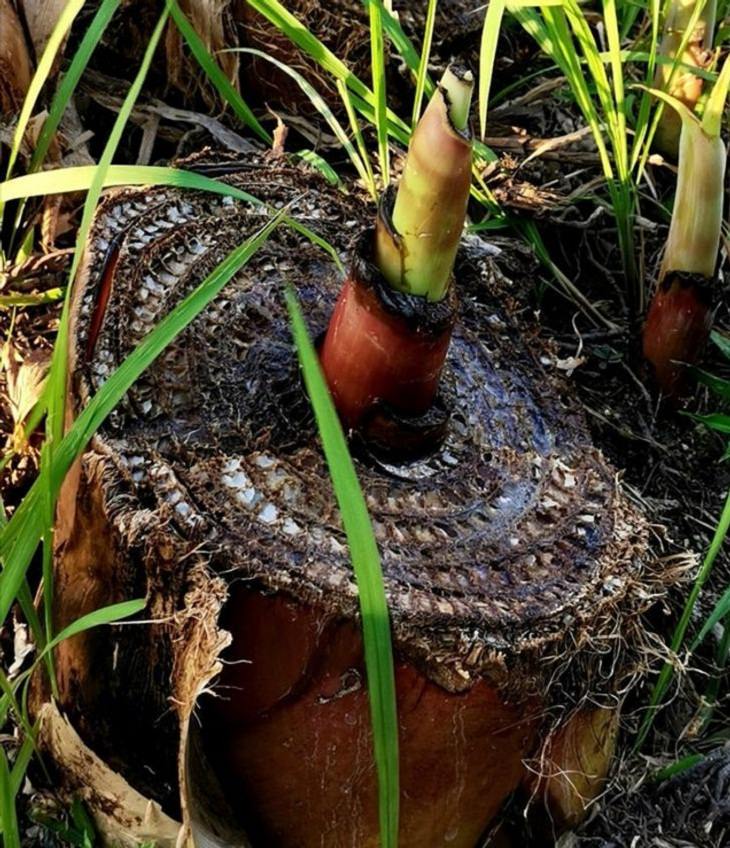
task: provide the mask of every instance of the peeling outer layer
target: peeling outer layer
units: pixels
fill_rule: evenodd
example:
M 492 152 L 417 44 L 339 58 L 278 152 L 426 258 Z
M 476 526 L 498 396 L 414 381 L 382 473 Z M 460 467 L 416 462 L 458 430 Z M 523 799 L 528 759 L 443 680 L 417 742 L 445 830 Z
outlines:
M 708 340 L 712 324 L 712 298 L 713 282 L 701 275 L 674 271 L 669 271 L 660 282 L 650 305 L 643 332 L 643 354 L 652 367 L 654 377 L 664 393 L 671 397 L 682 395 L 688 388 L 688 366 L 698 362 Z
M 456 315 L 456 301 L 452 285 L 450 296 L 437 303 L 392 289 L 372 262 L 373 230 L 366 230 L 353 245 L 351 269 L 336 305 L 321 348 L 321 363 L 339 413 L 349 428 L 357 429 L 365 416 L 390 419 L 393 431 L 382 425 L 377 428 L 383 439 L 388 429 L 392 449 L 398 450 L 398 414 L 413 417 L 412 428 L 415 437 L 419 429 L 415 419 L 428 411 L 436 394 Z M 385 407 L 391 407 L 396 415 L 385 415 Z M 429 426 L 424 425 L 424 434 L 430 434 Z M 416 447 L 416 439 L 411 441 L 411 447 Z
M 358 598 L 344 533 L 293 347 L 283 292 L 294 283 L 314 338 L 325 331 L 342 282 L 329 256 L 282 225 L 203 313 L 172 342 L 112 413 L 64 484 L 58 508 L 54 624 L 57 632 L 84 613 L 107 604 L 146 595 L 148 623 L 92 630 L 64 642 L 55 654 L 61 704 L 84 741 L 137 790 L 161 802 L 166 814 L 195 824 L 197 746 L 194 714 L 225 707 L 231 690 L 219 688 L 220 662 L 242 646 L 278 648 L 281 640 L 254 638 L 275 616 L 237 614 L 246 607 L 277 610 L 299 636 L 287 641 L 278 677 L 255 685 L 265 717 L 243 717 L 237 731 L 252 738 L 244 753 L 269 763 L 268 784 L 257 783 L 256 809 L 283 812 L 265 804 L 296 804 L 273 820 L 290 822 L 324 798 L 372 836 L 376 787 L 358 642 Z M 468 236 L 456 260 L 462 303 L 446 361 L 451 417 L 444 441 L 430 456 L 415 462 L 355 460 L 377 538 L 392 622 L 403 719 L 426 691 L 435 711 L 414 724 L 403 751 L 404 774 L 437 775 L 447 762 L 452 784 L 410 799 L 404 822 L 447 811 L 434 833 L 450 834 L 474 787 L 493 786 L 487 813 L 522 780 L 522 762 L 543 744 L 541 718 L 550 713 L 550 726 L 587 697 L 617 707 L 627 678 L 640 666 L 641 610 L 662 594 L 668 576 L 646 554 L 647 526 L 617 486 L 616 474 L 591 443 L 586 426 L 565 388 L 539 365 L 546 352 L 533 337 L 526 345 L 504 304 L 509 287 L 485 242 Z M 70 407 L 77 413 L 151 328 L 267 218 L 265 209 L 219 196 L 160 187 L 117 191 L 106 197 L 95 217 L 72 306 Z M 223 179 L 277 207 L 291 202 L 290 212 L 346 256 L 353 236 L 373 220 L 369 204 L 339 191 L 302 166 L 250 155 Z M 279 767 L 290 752 L 286 725 L 275 735 L 281 704 L 300 711 L 297 727 L 311 726 L 310 747 L 295 765 L 319 770 L 304 789 Z M 466 705 L 492 705 L 470 714 L 469 737 L 455 758 L 454 732 L 438 741 L 439 769 L 427 760 L 430 727 L 460 727 Z M 503 716 L 505 734 L 516 733 L 499 782 L 490 777 L 495 758 L 471 755 L 499 740 L 498 728 L 479 730 L 493 716 Z M 111 291 L 89 362 L 85 355 L 102 284 Z M 340 767 L 349 777 L 359 813 L 344 803 Z M 104 280 L 110 243 L 119 245 L 112 281 Z M 262 661 L 224 667 L 266 673 L 276 666 Z M 324 741 L 335 726 L 343 734 L 335 751 Z M 311 724 L 338 709 L 342 724 Z M 205 168 L 212 158 L 198 157 L 184 167 Z M 458 831 L 453 845 L 468 845 L 468 833 Z M 281 741 L 274 758 L 266 737 Z M 429 721 L 441 713 L 454 725 Z

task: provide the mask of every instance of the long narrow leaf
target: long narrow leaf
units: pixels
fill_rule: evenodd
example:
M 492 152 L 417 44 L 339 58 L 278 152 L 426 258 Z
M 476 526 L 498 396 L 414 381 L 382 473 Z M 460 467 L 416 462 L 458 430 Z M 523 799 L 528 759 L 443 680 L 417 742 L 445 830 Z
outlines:
M 69 101 L 73 94 L 95 48 L 120 4 L 121 0 L 103 0 L 87 29 L 67 71 L 63 76 L 53 98 L 46 118 L 37 139 L 28 170 L 32 172 L 38 169 L 44 160 L 53 137 L 59 125 Z
M 191 171 L 169 167 L 149 166 L 112 165 L 106 170 L 103 180 L 103 187 L 127 186 L 163 185 L 199 190 L 231 197 L 259 206 L 265 205 L 259 198 L 236 187 Z M 77 166 L 18 177 L 0 184 L 0 202 L 24 197 L 81 191 L 88 191 L 96 174 L 96 166 Z M 329 253 L 342 274 L 344 270 L 339 255 L 332 245 L 301 223 L 287 216 L 283 221 Z
M 23 783 L 27 769 L 29 763 L 35 750 L 34 734 L 25 737 L 14 761 L 10 776 L 10 787 L 14 797 L 16 797 Z
M 90 629 L 115 623 L 142 612 L 147 602 L 143 599 L 135 599 L 106 606 L 86 614 L 78 618 L 57 634 L 47 645 L 45 651 L 50 652 L 64 641 Z
M 480 136 L 483 142 L 486 132 L 488 103 L 497 49 L 498 40 L 505 8 L 505 0 L 491 0 L 487 8 L 482 33 L 480 48 L 479 87 L 479 104 Z
M 138 71 L 124 99 L 93 175 L 85 201 L 80 225 L 77 234 L 74 254 L 69 274 L 69 284 L 59 325 L 46 391 L 48 408 L 46 430 L 52 452 L 60 441 L 64 425 L 65 394 L 67 385 L 66 370 L 68 355 L 68 332 L 70 293 L 82 256 L 95 209 L 103 188 L 106 173 L 110 166 L 123 132 L 140 92 L 166 24 L 169 10 L 166 5 L 151 35 Z
M 67 72 L 63 75 L 52 100 L 48 114 L 39 133 L 27 171 L 31 173 L 38 170 L 44 161 L 67 106 L 95 48 L 122 0 L 103 0 L 85 33 Z M 22 202 L 18 205 L 11 244 L 15 244 L 17 231 L 22 221 L 26 203 Z
M 354 571 L 358 586 L 376 765 L 378 775 L 381 845 L 385 848 L 396 848 L 398 839 L 399 800 L 398 747 L 398 729 L 394 674 L 389 615 L 378 549 L 367 508 L 341 426 L 322 373 L 297 300 L 292 291 L 287 290 L 287 300 L 292 326 L 307 389 L 315 414 L 334 489 L 341 511 Z
M 234 197 L 252 203 L 261 204 L 260 200 L 234 187 L 192 171 L 169 167 L 153 166 L 111 165 L 103 176 L 102 187 L 161 185 L 200 190 Z M 88 191 L 91 187 L 97 165 L 88 165 L 63 168 L 22 176 L 0 183 L 0 202 L 29 197 Z
M 388 140 L 385 57 L 382 15 L 382 0 L 370 0 L 369 5 L 372 83 L 375 100 L 375 124 L 378 143 L 380 170 L 383 184 L 387 186 L 390 181 L 390 166 Z
M 726 617 L 730 612 L 730 587 L 728 587 L 718 601 L 703 625 L 700 631 L 692 643 L 691 647 L 693 651 L 706 637 L 716 624 Z
M 20 837 L 13 790 L 7 758 L 4 748 L 0 747 L 0 819 L 3 829 L 3 848 L 21 848 Z
M 376 105 L 376 97 L 370 88 L 365 84 L 330 50 L 315 36 L 278 0 L 248 0 L 249 5 L 265 17 L 307 54 L 336 79 L 341 79 L 354 94 L 353 102 L 359 110 L 359 103 L 364 101 L 371 109 L 370 120 L 375 124 L 374 112 Z M 394 135 L 398 131 L 405 133 L 407 139 L 411 128 L 397 115 L 388 108 L 387 113 L 389 132 Z M 386 15 L 388 10 L 382 10 Z
M 344 129 L 323 98 L 311 84 L 297 71 L 285 63 L 268 54 L 254 48 L 235 48 L 233 52 L 240 52 L 256 56 L 271 63 L 293 79 L 306 95 L 314 107 L 323 117 L 349 156 L 361 179 L 367 184 L 368 174 L 364 164 Z
M 358 151 L 366 173 L 366 178 L 365 182 L 373 200 L 377 203 L 377 188 L 369 156 L 352 102 L 351 95 L 345 84 L 340 80 L 336 80 L 337 88 L 346 110 L 351 129 L 356 142 Z
M 423 99 L 426 88 L 426 83 L 428 75 L 428 65 L 430 57 L 437 6 L 437 0 L 428 0 L 422 48 L 419 60 L 412 116 L 412 127 L 415 128 L 420 118 Z

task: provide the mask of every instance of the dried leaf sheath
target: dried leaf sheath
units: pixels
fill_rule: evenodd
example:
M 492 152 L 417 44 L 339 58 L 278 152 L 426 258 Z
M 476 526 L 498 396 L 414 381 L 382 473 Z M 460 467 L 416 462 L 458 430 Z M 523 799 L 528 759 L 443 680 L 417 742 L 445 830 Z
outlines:
M 32 67 L 28 49 L 22 27 L 14 7 L 10 0 L 0 0 L 0 115 L 13 119 L 19 111 L 31 80 Z

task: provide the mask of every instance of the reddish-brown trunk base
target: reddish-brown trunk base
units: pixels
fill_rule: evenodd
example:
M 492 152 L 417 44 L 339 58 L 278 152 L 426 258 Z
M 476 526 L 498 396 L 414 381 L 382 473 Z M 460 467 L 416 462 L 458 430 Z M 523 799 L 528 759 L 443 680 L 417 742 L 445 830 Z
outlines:
M 215 700 L 209 701 L 201 717 L 208 734 L 207 749 L 221 773 L 231 808 L 242 813 L 246 830 L 264 846 L 356 846 L 362 848 L 379 846 L 376 775 L 371 756 L 370 712 L 359 628 L 314 608 L 239 587 L 229 600 L 224 626 L 234 635 Z M 473 848 L 507 796 L 518 786 L 523 774 L 523 760 L 534 744 L 539 710 L 536 703 L 512 704 L 485 680 L 464 693 L 451 693 L 430 681 L 409 664 L 401 661 L 396 666 L 400 751 L 401 811 L 400 848 L 437 848 L 446 844 L 459 848 Z M 346 798 L 348 816 L 336 812 Z
M 683 394 L 688 386 L 688 366 L 698 361 L 706 344 L 712 324 L 712 316 L 707 281 L 695 275 L 670 272 L 659 285 L 650 305 L 643 332 L 643 352 L 646 359 L 651 364 L 656 381 L 667 396 L 674 397 Z

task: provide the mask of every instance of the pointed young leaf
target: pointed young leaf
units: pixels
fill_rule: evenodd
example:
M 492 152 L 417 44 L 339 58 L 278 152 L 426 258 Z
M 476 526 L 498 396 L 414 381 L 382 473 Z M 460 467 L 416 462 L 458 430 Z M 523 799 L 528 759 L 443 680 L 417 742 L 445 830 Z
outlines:
M 716 138 L 720 136 L 723 114 L 730 84 L 730 56 L 725 61 L 717 81 L 713 87 L 706 104 L 702 120 L 702 128 L 709 137 Z
M 397 848 L 399 811 L 398 731 L 394 670 L 389 615 L 379 553 L 367 508 L 340 422 L 321 370 L 316 352 L 309 337 L 299 303 L 290 288 L 285 295 L 306 386 L 313 408 L 348 541 L 351 559 L 358 587 L 376 766 L 378 775 L 381 845 L 385 848 Z

